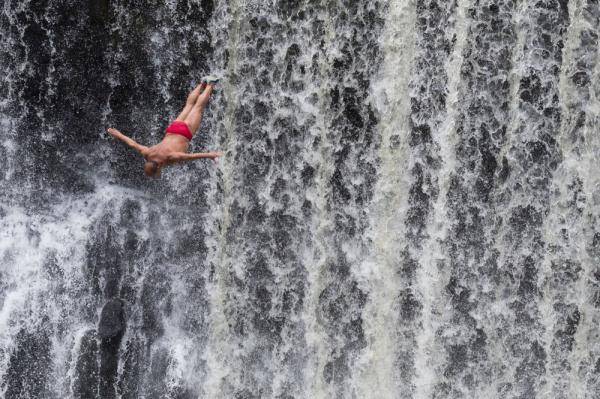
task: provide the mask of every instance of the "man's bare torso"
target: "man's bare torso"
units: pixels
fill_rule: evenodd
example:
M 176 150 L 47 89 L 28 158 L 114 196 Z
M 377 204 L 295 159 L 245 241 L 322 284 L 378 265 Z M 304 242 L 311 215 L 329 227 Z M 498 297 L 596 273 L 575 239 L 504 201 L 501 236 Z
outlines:
M 147 161 L 152 161 L 162 165 L 167 165 L 174 162 L 172 155 L 178 153 L 187 152 L 189 147 L 189 141 L 183 136 L 171 134 L 166 134 L 166 135 L 161 142 L 148 148 L 141 153 Z

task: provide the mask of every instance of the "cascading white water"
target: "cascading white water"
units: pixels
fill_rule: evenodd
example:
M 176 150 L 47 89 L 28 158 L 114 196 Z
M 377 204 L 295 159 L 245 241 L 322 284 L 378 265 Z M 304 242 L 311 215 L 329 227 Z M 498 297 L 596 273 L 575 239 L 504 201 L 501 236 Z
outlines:
M 600 229 L 600 180 L 596 172 L 600 150 L 597 127 L 600 122 L 599 5 L 595 0 L 558 1 L 313 1 L 203 0 L 84 2 L 50 0 L 22 2 L 5 0 L 0 12 L 0 157 L 4 160 L 0 183 L 0 389 L 1 398 L 489 398 L 595 398 L 600 387 Z M 140 159 L 103 132 L 113 125 L 145 144 L 158 141 L 199 77 L 211 72 L 223 76 L 192 146 L 226 151 L 219 163 L 199 162 L 170 168 L 159 181 L 144 179 Z

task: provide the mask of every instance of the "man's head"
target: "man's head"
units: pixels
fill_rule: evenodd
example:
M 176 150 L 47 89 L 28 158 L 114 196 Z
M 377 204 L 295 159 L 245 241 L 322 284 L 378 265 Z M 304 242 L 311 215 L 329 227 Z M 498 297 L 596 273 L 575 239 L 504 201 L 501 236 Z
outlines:
M 153 161 L 146 161 L 144 165 L 144 171 L 146 175 L 146 176 L 153 177 L 159 177 L 160 175 L 160 169 L 158 163 Z

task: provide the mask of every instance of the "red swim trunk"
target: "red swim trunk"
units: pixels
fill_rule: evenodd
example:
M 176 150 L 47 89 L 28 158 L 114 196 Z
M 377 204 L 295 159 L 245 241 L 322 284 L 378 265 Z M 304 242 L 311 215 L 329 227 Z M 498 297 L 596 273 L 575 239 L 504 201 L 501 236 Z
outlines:
M 191 141 L 193 136 L 189 128 L 185 122 L 179 121 L 174 121 L 174 122 L 170 124 L 166 130 L 166 134 L 171 134 L 180 135 L 186 138 Z

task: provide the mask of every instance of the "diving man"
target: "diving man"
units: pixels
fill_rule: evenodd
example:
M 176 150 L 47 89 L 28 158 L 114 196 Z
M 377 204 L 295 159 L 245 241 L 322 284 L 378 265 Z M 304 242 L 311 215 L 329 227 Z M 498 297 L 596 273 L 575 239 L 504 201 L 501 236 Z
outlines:
M 202 83 L 195 88 L 188 96 L 185 106 L 177 118 L 166 130 L 166 135 L 160 143 L 150 147 L 143 146 L 115 129 L 109 128 L 108 133 L 137 151 L 145 158 L 144 171 L 148 177 L 159 177 L 161 169 L 165 166 L 177 163 L 199 159 L 208 158 L 214 160 L 223 154 L 219 152 L 197 153 L 187 153 L 189 144 L 200 125 L 204 109 L 208 103 L 213 90 L 214 85 L 220 79 L 209 76 L 202 79 Z

